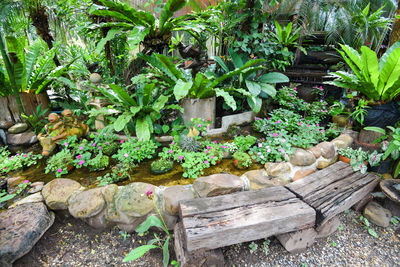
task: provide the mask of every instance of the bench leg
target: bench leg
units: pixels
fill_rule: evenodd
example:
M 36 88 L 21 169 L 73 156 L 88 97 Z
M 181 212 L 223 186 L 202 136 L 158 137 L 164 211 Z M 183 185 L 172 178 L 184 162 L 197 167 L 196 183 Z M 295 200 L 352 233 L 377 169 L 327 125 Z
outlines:
M 317 227 L 316 228 L 317 234 L 317 238 L 325 238 L 329 236 L 335 232 L 338 228 L 341 222 L 340 221 L 337 215 L 327 221 L 323 224 Z
M 279 235 L 276 236 L 282 245 L 288 252 L 293 253 L 298 253 L 304 250 L 313 244 L 317 236 L 317 232 L 312 228 L 302 230 L 288 233 Z
M 221 249 L 207 250 L 209 251 L 203 250 L 198 250 L 190 252 L 186 251 L 185 239 L 183 231 L 182 223 L 180 222 L 175 225 L 174 232 L 174 240 L 176 257 L 180 267 L 224 267 L 224 257 Z

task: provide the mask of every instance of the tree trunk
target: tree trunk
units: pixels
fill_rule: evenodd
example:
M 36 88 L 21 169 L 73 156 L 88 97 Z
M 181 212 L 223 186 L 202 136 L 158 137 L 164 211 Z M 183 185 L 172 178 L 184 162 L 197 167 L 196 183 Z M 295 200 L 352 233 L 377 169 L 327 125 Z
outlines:
M 392 30 L 390 37 L 389 47 L 393 45 L 396 42 L 400 40 L 400 20 L 399 18 L 395 18 L 395 19 Z M 400 0 L 398 2 L 398 4 L 396 14 L 396 16 L 400 16 Z

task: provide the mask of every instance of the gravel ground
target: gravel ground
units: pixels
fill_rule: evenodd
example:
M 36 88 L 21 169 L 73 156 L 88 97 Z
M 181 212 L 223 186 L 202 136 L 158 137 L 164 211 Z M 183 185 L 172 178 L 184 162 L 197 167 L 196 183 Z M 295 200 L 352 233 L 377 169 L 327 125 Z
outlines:
M 360 213 L 352 210 L 340 215 L 341 225 L 339 230 L 330 237 L 318 240 L 313 246 L 302 253 L 292 255 L 284 250 L 277 239 L 271 237 L 267 246 L 264 239 L 253 242 L 244 243 L 223 248 L 223 252 L 226 260 L 226 266 L 353 266 L 400 266 L 400 224 L 396 225 L 391 224 L 387 229 L 372 225 L 370 226 L 378 233 L 379 238 L 371 237 L 359 221 Z M 153 267 L 162 266 L 162 255 L 160 250 L 153 250 L 134 262 L 128 263 L 121 263 L 124 256 L 132 249 L 147 242 L 155 233 L 151 232 L 145 236 L 139 236 L 135 233 L 124 240 L 118 229 L 114 228 L 106 231 L 98 231 L 88 226 L 83 222 L 68 216 L 57 214 L 55 223 L 29 253 L 14 263 L 14 267 L 59 266 L 83 266 L 87 267 L 98 266 L 149 266 Z M 171 258 L 175 259 L 172 243 L 170 247 Z M 250 247 L 257 247 L 253 252 Z

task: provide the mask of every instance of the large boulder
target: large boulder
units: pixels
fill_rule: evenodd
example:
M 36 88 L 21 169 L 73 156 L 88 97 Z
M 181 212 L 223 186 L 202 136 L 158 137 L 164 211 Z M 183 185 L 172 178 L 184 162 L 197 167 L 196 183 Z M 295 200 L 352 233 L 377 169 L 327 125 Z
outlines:
M 367 205 L 364 210 L 364 216 L 371 222 L 379 226 L 384 227 L 388 227 L 390 223 L 390 220 L 392 216 L 391 212 L 387 209 L 383 208 L 381 205 L 374 201 L 370 201 Z
M 339 149 L 342 148 L 346 148 L 351 146 L 353 142 L 353 138 L 350 135 L 346 134 L 342 134 L 330 142 L 333 144 Z
M 28 125 L 27 123 L 18 123 L 14 125 L 8 129 L 8 132 L 12 134 L 18 134 L 23 132 L 27 130 L 29 126 Z
M 318 160 L 317 168 L 319 169 L 323 169 L 333 164 L 337 161 L 338 157 L 338 155 L 335 156 L 335 157 L 328 159 L 323 158 Z
M 38 140 L 36 134 L 32 131 L 29 131 L 25 132 L 16 134 L 12 134 L 8 133 L 6 136 L 7 142 L 8 145 L 17 146 L 29 146 L 34 144 L 38 142 Z
M 268 176 L 267 172 L 263 169 L 259 169 L 261 170 L 255 170 L 249 171 L 243 174 L 242 178 L 246 177 L 250 184 L 250 190 L 255 190 L 276 186 L 282 186 L 288 183 L 288 181 L 279 178 L 275 178 Z
M 77 191 L 82 189 L 81 184 L 71 179 L 59 178 L 53 180 L 45 185 L 42 190 L 42 194 L 48 207 L 53 210 L 63 210 L 68 208 L 68 200 L 73 193 Z
M 334 157 L 336 152 L 335 149 L 334 145 L 330 142 L 326 142 L 326 141 L 319 144 L 318 143 L 318 147 L 321 151 L 321 154 L 324 158 L 329 159 L 333 158 Z
M 316 160 L 314 154 L 306 150 L 298 148 L 293 155 L 290 156 L 290 163 L 296 166 L 308 166 L 313 164 Z
M 268 176 L 275 177 L 277 177 L 286 181 L 288 181 L 290 180 L 290 176 L 291 168 L 290 164 L 286 162 L 276 162 L 278 163 L 267 162 L 264 166 Z
M 169 214 L 173 215 L 177 215 L 178 213 L 179 205 L 180 201 L 183 201 L 192 199 L 195 197 L 194 193 L 191 188 L 186 186 L 180 185 L 174 185 L 176 186 L 171 186 L 165 189 L 163 193 L 164 204 L 164 208 Z
M 54 222 L 54 214 L 48 211 L 46 207 L 41 201 L 37 203 L 31 203 L 19 205 L 14 208 L 6 210 L 0 214 L 0 266 L 11 266 L 13 262 L 24 255 L 29 252 L 36 243 Z
M 201 177 L 195 180 L 193 184 L 193 187 L 200 197 L 208 197 L 229 194 L 235 192 L 244 190 L 245 185 L 244 181 L 239 177 L 235 175 L 220 173 L 222 174 L 216 174 L 208 176 Z
M 102 188 L 95 188 L 72 195 L 68 200 L 68 209 L 71 215 L 77 218 L 87 218 L 92 217 L 96 215 L 102 211 L 105 205 L 105 201 L 102 192 Z

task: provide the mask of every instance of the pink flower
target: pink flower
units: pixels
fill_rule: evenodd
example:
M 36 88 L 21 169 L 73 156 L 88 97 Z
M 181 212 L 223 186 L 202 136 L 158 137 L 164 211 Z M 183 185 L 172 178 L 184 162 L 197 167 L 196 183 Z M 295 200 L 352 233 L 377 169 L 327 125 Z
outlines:
M 66 142 L 63 143 L 64 146 L 68 146 L 68 143 Z
M 209 150 L 206 150 L 205 153 L 208 154 L 209 152 Z
M 58 171 L 59 174 L 60 172 L 61 174 L 62 170 L 60 167 L 57 171 Z
M 29 180 L 26 180 L 22 183 L 29 183 Z
M 208 127 L 207 125 L 206 130 L 209 131 L 210 129 L 209 125 Z
M 6 167 L 2 168 L 5 170 L 8 168 Z
M 128 157 L 130 156 L 126 153 L 125 152 L 124 157 L 128 158 L 126 157 Z
M 123 144 L 124 142 L 124 140 L 120 140 L 120 144 Z
M 79 147 L 79 150 L 83 150 L 84 149 L 81 145 L 81 147 Z
M 277 133 L 273 133 L 273 137 L 277 137 L 279 135 Z
M 96 143 L 93 143 L 92 146 L 96 146 Z
M 83 165 L 85 161 L 83 160 L 82 160 L 78 163 L 81 167 Z
M 18 154 L 17 152 L 16 156 L 20 156 L 19 152 Z
M 77 159 L 81 159 L 82 155 L 78 155 L 77 158 Z
M 264 159 L 264 156 L 262 155 L 259 157 L 262 159 Z
M 269 147 L 267 150 L 267 153 L 270 153 L 271 151 L 271 149 Z
M 211 118 L 206 119 L 209 121 L 211 121 Z
M 213 141 L 213 143 L 217 144 L 217 141 Z
M 215 157 L 211 155 L 210 158 L 213 159 Z
M 153 192 L 152 193 L 152 189 L 151 185 L 148 185 L 148 188 L 146 192 L 145 193 L 147 197 L 150 197 L 151 196 Z
M 98 149 L 101 149 L 103 147 L 99 146 Z
M 259 143 L 258 146 L 260 148 L 263 146 L 262 143 Z
M 285 150 L 283 149 L 279 149 L 280 152 L 285 153 Z
M 168 153 L 172 154 L 174 152 L 171 150 L 169 150 Z
M 293 96 L 290 92 L 289 96 Z
M 276 124 L 281 123 L 281 121 L 279 120 L 274 123 Z
M 25 154 L 24 154 L 23 158 L 24 156 L 25 158 L 29 155 Z
M 267 120 L 270 120 L 270 117 L 267 117 Z
M 324 128 L 322 131 L 321 129 L 321 133 L 324 133 L 325 132 Z
M 171 145 L 174 145 L 176 143 L 172 142 Z
M 181 154 L 179 157 L 179 160 L 182 160 L 183 158 L 183 156 Z
M 203 125 L 199 124 L 198 123 L 197 127 L 201 127 Z
M 208 146 L 205 148 L 210 149 L 211 149 L 211 146 Z
M 206 159 L 204 162 L 204 164 L 208 164 L 209 163 Z
M 139 147 L 136 147 L 136 150 L 139 150 Z

